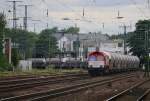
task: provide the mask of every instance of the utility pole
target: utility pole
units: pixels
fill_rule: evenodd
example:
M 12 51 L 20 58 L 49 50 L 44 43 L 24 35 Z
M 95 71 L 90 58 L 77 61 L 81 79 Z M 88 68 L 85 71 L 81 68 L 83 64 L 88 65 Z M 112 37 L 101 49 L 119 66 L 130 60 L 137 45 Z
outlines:
M 24 15 L 23 20 L 24 30 L 27 30 L 28 22 L 27 21 L 29 17 L 28 16 L 28 7 L 33 5 L 18 5 L 20 6 L 24 6 L 25 10 L 25 17 Z
M 105 23 L 103 21 L 102 26 L 103 30 L 105 27 Z
M 77 37 L 76 46 L 76 60 L 79 56 L 79 52 L 80 44 L 79 36 L 79 33 L 77 33 Z M 77 28 L 77 23 L 75 23 L 75 28 Z
M 42 20 L 31 20 L 35 23 L 33 23 L 34 27 L 34 32 L 36 32 L 36 24 L 38 24 L 34 22 L 40 22 Z
M 19 2 L 23 2 L 21 1 L 17 1 L 13 0 L 15 1 L 9 1 L 7 2 L 12 2 L 13 4 L 13 28 L 16 29 L 17 27 L 17 23 L 16 10 L 16 3 Z
M 34 34 L 36 31 L 36 23 L 32 23 L 34 24 Z
M 127 28 L 130 28 L 130 26 L 126 26 L 125 23 L 122 27 L 121 25 L 120 28 L 123 28 L 124 32 L 124 55 L 128 54 L 127 53 L 127 48 L 126 44 L 127 38 Z
M 150 8 L 150 0 L 147 0 L 148 8 Z
M 124 55 L 128 54 L 127 53 L 126 44 L 126 37 L 127 31 L 127 27 L 128 27 L 130 26 L 126 26 L 125 23 L 123 26 L 119 26 L 119 27 L 124 29 Z M 119 20 L 124 18 L 125 17 L 120 16 L 120 11 L 118 9 L 118 13 L 117 18 Z
M 124 25 L 123 28 L 124 26 L 124 53 L 126 56 L 127 53 L 126 42 L 126 38 L 127 34 L 126 36 L 127 29 L 127 26 Z
M 47 21 L 47 30 L 49 26 L 48 24 L 48 20 L 49 10 L 47 8 L 47 15 L 46 13 Z
M 85 15 L 85 11 L 83 7 L 83 12 L 82 16 L 84 17 Z

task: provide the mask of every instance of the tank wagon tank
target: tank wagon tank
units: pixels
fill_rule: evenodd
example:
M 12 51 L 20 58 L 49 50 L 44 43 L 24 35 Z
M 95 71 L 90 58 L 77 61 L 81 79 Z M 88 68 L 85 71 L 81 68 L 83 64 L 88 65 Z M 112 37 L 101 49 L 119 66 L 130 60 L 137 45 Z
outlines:
M 103 51 L 92 51 L 94 52 L 90 52 L 88 56 L 88 70 L 89 74 L 94 75 L 104 74 L 113 72 L 120 72 L 125 71 L 134 70 L 138 69 L 140 62 L 139 58 L 137 56 L 125 55 L 114 53 L 107 52 Z
M 33 58 L 29 60 L 33 61 L 32 62 L 32 68 L 37 68 L 42 69 L 46 68 L 47 64 L 46 65 L 46 60 L 43 58 Z
M 87 69 L 87 61 L 80 61 L 79 59 L 73 58 L 60 58 L 62 59 L 58 58 L 51 58 L 51 59 L 47 61 L 48 65 L 52 65 L 54 68 L 58 68 L 59 70 L 59 68 L 64 69 L 80 68 Z

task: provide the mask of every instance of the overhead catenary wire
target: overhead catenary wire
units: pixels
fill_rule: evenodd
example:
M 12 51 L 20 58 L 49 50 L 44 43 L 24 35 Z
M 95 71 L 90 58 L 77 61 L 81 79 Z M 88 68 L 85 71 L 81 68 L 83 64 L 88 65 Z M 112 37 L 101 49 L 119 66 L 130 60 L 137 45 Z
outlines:
M 72 11 L 75 15 L 80 16 L 80 19 L 78 21 L 89 22 L 87 23 L 91 22 L 90 21 L 84 18 L 86 17 L 84 17 L 83 16 L 83 12 L 82 14 L 82 15 L 81 15 L 74 10 L 73 8 L 68 5 L 63 3 L 64 2 L 61 2 L 58 0 L 55 1 L 57 2 L 62 6 L 65 8 L 69 8 L 67 9 L 71 10 L 71 13 Z M 78 20 L 75 19 L 70 20 L 74 23 L 78 22 L 76 21 Z M 87 28 L 83 28 L 87 31 L 89 32 L 91 31 Z M 85 12 L 84 11 L 84 16 L 85 16 Z
M 7 2 L 12 2 L 13 4 L 13 20 L 12 18 L 13 22 L 13 28 L 16 29 L 17 27 L 17 22 L 18 18 L 17 20 L 16 9 L 16 4 L 17 2 L 21 2 L 23 1 L 19 1 L 13 0 L 14 1 L 9 1 Z
M 83 16 L 83 12 L 82 15 L 76 12 L 73 8 L 68 5 L 64 3 L 59 1 L 60 0 L 55 0 L 64 7 L 70 9 L 73 13 L 74 11 L 75 15 L 80 16 L 81 19 L 79 20 L 81 21 L 94 24 L 96 26 L 100 24 L 97 24 L 94 22 L 86 18 L 85 13 L 85 8 L 84 11 L 84 18 Z M 90 29 L 85 29 L 88 30 Z
M 90 18 L 87 18 L 86 15 L 86 9 L 84 13 L 84 17 L 83 19 L 83 14 L 79 14 L 79 12 L 76 12 L 78 11 L 71 6 L 70 5 L 63 2 L 60 1 L 62 0 L 56 0 L 56 2 L 57 2 L 63 6 L 63 7 L 68 8 L 70 9 L 68 10 L 72 10 L 70 11 L 74 12 L 74 14 L 81 17 L 81 20 L 79 21 L 85 21 L 83 22 L 94 24 L 96 27 L 97 25 L 100 26 L 100 25 L 97 21 L 93 20 L 90 20 Z M 144 18 L 148 18 L 145 14 L 144 10 L 140 7 L 138 6 L 136 0 L 131 0 L 132 2 L 140 12 Z M 50 7 L 48 6 L 48 2 L 45 0 L 41 0 L 45 5 L 46 8 Z M 95 4 L 99 1 L 97 0 L 89 0 L 91 4 L 92 3 L 96 3 Z M 76 23 L 78 21 L 73 20 L 75 21 L 71 21 L 74 22 Z M 88 27 L 87 30 L 89 30 Z M 90 16 L 89 14 L 88 17 Z
M 147 4 L 149 10 L 150 7 L 150 0 L 147 0 Z
M 80 14 L 69 5 L 65 3 L 60 1 L 61 0 L 55 0 L 56 3 L 57 1 L 57 3 L 65 8 L 67 8 L 72 11 L 75 15 L 79 16 L 81 18 L 77 21 L 82 21 L 88 23 L 95 24 L 93 25 L 98 26 L 102 25 L 100 24 L 96 21 L 89 20 L 89 18 L 87 18 L 85 12 L 86 14 L 85 9 L 84 7 L 84 17 L 83 15 L 83 11 L 82 14 Z M 46 5 L 47 8 L 48 6 L 48 5 L 46 1 L 44 0 L 41 1 Z M 89 32 L 91 31 L 87 28 L 83 28 L 86 30 Z M 74 22 L 72 18 L 72 22 L 73 22 L 77 23 L 76 22 L 74 18 Z M 92 2 L 97 3 L 95 2 L 92 0 L 93 1 L 90 0 L 90 4 L 91 2 L 94 3 Z M 93 6 L 93 5 L 92 4 L 92 6 Z M 88 16 L 89 16 L 89 15 L 88 14 Z
M 143 17 L 148 19 L 149 17 L 145 14 L 144 10 L 143 10 L 138 6 L 136 1 L 134 0 L 129 0 L 132 2 L 142 15 Z

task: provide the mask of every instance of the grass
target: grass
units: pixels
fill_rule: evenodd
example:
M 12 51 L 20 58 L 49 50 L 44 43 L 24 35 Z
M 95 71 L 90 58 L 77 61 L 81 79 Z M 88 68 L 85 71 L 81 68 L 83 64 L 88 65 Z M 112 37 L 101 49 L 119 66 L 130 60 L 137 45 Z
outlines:
M 85 71 L 82 69 L 58 69 L 48 68 L 46 69 L 33 69 L 30 71 L 23 71 L 17 70 L 13 72 L 13 71 L 0 72 L 0 78 L 3 77 L 15 76 L 30 75 L 40 75 L 38 76 L 43 75 L 61 75 L 69 73 L 81 73 Z

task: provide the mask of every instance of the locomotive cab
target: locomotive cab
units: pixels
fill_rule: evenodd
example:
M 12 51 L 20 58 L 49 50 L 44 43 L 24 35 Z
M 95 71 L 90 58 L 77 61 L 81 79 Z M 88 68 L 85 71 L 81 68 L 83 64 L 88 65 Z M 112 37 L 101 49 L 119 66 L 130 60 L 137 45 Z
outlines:
M 104 54 L 103 54 L 100 52 L 94 52 L 90 54 L 89 53 L 88 62 L 88 70 L 89 74 L 93 75 L 97 75 L 104 72 L 105 66 L 106 68 L 106 63 Z

